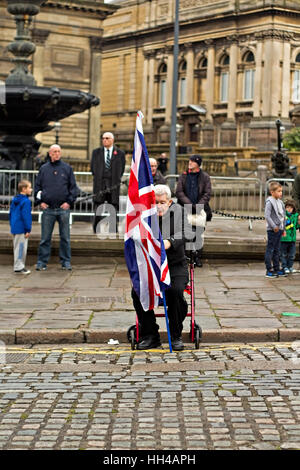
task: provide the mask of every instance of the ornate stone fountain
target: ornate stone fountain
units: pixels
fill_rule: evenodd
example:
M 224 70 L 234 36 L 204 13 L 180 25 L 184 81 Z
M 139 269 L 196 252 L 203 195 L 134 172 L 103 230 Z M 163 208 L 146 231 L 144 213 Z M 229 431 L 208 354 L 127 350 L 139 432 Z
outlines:
M 9 166 L 19 169 L 32 169 L 35 156 L 37 155 L 40 144 L 34 137 L 37 133 L 50 131 L 53 127 L 49 123 L 63 119 L 76 113 L 80 113 L 100 103 L 99 97 L 77 90 L 71 90 L 52 87 L 53 88 L 36 86 L 36 82 L 28 67 L 32 62 L 30 58 L 35 51 L 35 46 L 30 37 L 30 27 L 33 16 L 37 15 L 44 0 L 7 0 L 7 11 L 13 15 L 16 23 L 16 36 L 7 48 L 14 56 L 13 60 L 14 68 L 5 81 L 4 103 L 0 103 L 0 156 L 2 160 L 8 161 Z

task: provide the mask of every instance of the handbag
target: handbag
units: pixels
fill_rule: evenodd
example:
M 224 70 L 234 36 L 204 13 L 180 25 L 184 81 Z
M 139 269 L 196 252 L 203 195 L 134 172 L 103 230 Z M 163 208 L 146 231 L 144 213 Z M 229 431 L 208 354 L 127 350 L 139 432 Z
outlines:
M 187 214 L 187 218 L 189 223 L 193 226 L 196 226 L 205 227 L 206 223 L 207 217 L 206 213 L 204 209 L 201 209 L 200 213 L 194 214 Z

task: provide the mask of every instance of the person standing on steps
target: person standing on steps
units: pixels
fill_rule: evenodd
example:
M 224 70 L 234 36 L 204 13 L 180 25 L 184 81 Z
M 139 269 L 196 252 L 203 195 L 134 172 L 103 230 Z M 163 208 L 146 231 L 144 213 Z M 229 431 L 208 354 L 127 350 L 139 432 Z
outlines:
M 115 208 L 115 216 L 119 210 L 119 200 L 121 180 L 125 167 L 125 153 L 120 149 L 114 145 L 114 135 L 110 132 L 105 132 L 102 137 L 102 146 L 93 150 L 91 160 L 91 171 L 93 175 L 93 183 L 94 205 L 95 214 L 93 224 L 93 229 L 94 233 L 97 233 L 97 227 L 99 223 L 105 216 L 101 215 L 101 206 L 106 202 Z M 117 220 L 112 220 L 110 217 L 109 232 L 116 232 L 118 227 Z
M 43 164 L 40 169 L 35 184 L 35 204 L 40 206 L 42 211 L 41 232 L 41 239 L 38 252 L 38 259 L 36 269 L 38 271 L 46 270 L 51 251 L 51 239 L 56 220 L 59 225 L 60 244 L 59 249 L 59 256 L 62 269 L 71 270 L 70 220 L 70 211 L 79 193 L 76 183 L 73 171 L 71 166 L 61 160 L 61 147 L 55 143 L 49 150 L 50 162 Z

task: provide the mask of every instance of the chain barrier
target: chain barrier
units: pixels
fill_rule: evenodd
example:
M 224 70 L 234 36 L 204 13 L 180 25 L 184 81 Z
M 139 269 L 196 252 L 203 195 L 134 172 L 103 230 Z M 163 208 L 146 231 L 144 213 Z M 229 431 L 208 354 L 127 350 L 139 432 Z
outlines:
M 243 220 L 265 220 L 265 217 L 263 216 L 246 216 L 234 214 L 222 212 L 223 211 L 213 210 L 212 211 L 213 213 L 219 215 L 226 217 L 242 219 Z

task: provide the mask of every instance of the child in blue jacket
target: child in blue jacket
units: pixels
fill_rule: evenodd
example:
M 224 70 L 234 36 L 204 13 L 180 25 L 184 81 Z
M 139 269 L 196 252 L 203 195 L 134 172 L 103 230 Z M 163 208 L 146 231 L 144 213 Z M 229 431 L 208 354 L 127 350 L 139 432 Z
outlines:
M 28 244 L 28 240 L 31 230 L 32 225 L 31 204 L 29 197 L 31 195 L 32 191 L 31 183 L 26 180 L 19 181 L 18 188 L 19 194 L 13 198 L 11 203 L 9 217 L 11 232 L 14 237 L 13 241 L 14 253 L 14 272 L 22 274 L 30 274 L 30 270 L 26 269 L 25 264 Z

